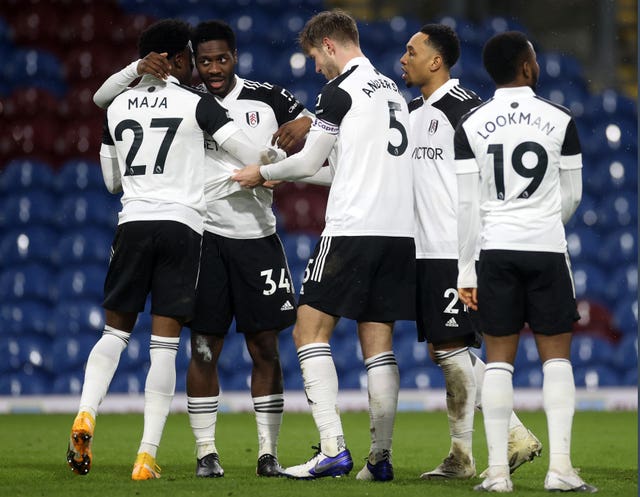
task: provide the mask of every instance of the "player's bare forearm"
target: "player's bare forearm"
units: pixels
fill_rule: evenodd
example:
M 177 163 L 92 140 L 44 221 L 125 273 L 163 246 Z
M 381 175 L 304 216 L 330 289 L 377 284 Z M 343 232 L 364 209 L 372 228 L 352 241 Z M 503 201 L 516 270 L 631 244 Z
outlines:
M 271 143 L 275 145 L 277 141 L 277 146 L 289 154 L 290 154 L 309 131 L 312 122 L 311 118 L 305 116 L 288 122 L 279 127 L 277 131 L 273 135 Z
M 161 53 L 151 52 L 139 61 L 137 68 L 138 74 L 148 74 L 160 79 L 165 79 L 170 75 L 171 65 L 167 58 L 167 53 Z
M 460 300 L 469 308 L 475 311 L 479 310 L 478 309 L 477 292 L 477 288 L 458 288 L 458 292 Z
M 231 179 L 239 183 L 241 187 L 246 188 L 253 188 L 262 185 L 265 181 L 265 180 L 260 173 L 260 166 L 256 165 L 248 165 L 242 169 L 235 170 L 233 175 L 232 175 Z

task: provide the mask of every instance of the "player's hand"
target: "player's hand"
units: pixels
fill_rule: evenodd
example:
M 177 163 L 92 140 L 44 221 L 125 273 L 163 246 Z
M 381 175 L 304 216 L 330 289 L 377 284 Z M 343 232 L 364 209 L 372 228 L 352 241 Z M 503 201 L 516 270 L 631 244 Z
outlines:
M 138 62 L 137 70 L 139 75 L 149 74 L 159 79 L 166 80 L 170 73 L 171 69 L 171 65 L 167 58 L 167 53 L 165 52 L 161 53 L 151 52 Z
M 479 310 L 478 309 L 477 288 L 458 288 L 458 292 L 460 300 L 469 308 L 475 311 Z
M 260 166 L 256 165 L 249 165 L 241 169 L 235 170 L 233 175 L 231 177 L 232 180 L 238 182 L 242 188 L 253 188 L 261 185 L 265 183 L 265 179 L 261 176 L 260 171 Z
M 278 185 L 284 182 L 285 181 L 279 180 L 271 180 L 269 181 L 265 181 L 262 185 L 264 188 L 273 189 Z
M 273 135 L 271 141 L 271 145 L 276 145 L 289 154 L 295 151 L 300 142 L 306 135 L 309 131 L 312 122 L 311 118 L 305 116 L 288 122 L 279 127 L 277 131 Z

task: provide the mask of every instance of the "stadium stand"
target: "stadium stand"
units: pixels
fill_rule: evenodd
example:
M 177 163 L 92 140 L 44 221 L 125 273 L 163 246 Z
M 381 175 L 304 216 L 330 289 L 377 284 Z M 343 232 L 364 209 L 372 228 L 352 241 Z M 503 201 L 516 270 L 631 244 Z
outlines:
M 103 325 L 102 290 L 120 199 L 105 192 L 98 161 L 103 114 L 92 102 L 92 93 L 108 75 L 136 58 L 136 36 L 157 18 L 177 16 L 194 23 L 211 18 L 226 18 L 238 33 L 239 75 L 259 81 L 275 81 L 292 90 L 310 108 L 324 81 L 292 41 L 310 14 L 325 7 L 322 0 L 189 0 L 22 1 L 5 0 L 0 17 L 0 231 L 0 395 L 79 394 L 84 362 Z M 637 384 L 637 103 L 613 88 L 592 93 L 580 62 L 565 53 L 539 51 L 541 95 L 574 111 L 583 145 L 584 195 L 580 207 L 566 228 L 573 267 L 581 319 L 575 326 L 576 338 L 573 351 L 578 385 L 587 388 Z M 327 188 L 285 183 L 274 192 L 278 227 L 289 261 L 295 287 L 299 290 L 305 266 L 324 224 Z M 492 96 L 492 86 L 480 62 L 481 47 L 489 36 L 507 29 L 528 30 L 511 19 L 496 16 L 479 23 L 449 16 L 435 19 L 453 26 L 462 40 L 462 57 L 451 73 L 484 98 Z M 366 53 L 382 71 L 399 80 L 399 59 L 405 42 L 422 24 L 411 16 L 398 15 L 386 20 L 359 21 L 361 43 Z M 424 344 L 417 344 L 414 322 L 397 323 L 395 348 L 401 370 L 402 387 L 416 389 L 443 388 L 443 374 L 429 360 Z M 141 393 L 148 363 L 149 311 L 141 314 L 112 386 L 112 392 Z M 340 320 L 333 339 L 342 387 L 362 389 L 362 368 L 352 320 Z M 246 390 L 251 362 L 242 339 L 232 327 L 219 363 L 222 388 Z M 516 387 L 539 387 L 542 380 L 539 360 L 531 335 L 524 333 L 517 355 Z M 303 389 L 290 329 L 280 334 L 281 353 L 286 389 Z M 178 356 L 178 391 L 184 391 L 184 374 L 190 351 L 185 333 Z M 415 90 L 402 90 L 408 99 L 416 95 Z

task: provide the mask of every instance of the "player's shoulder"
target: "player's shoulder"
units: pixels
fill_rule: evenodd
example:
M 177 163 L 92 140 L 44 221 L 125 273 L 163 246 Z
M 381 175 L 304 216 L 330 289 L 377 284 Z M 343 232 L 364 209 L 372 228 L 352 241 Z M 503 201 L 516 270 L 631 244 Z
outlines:
M 471 119 L 473 118 L 477 119 L 481 119 L 484 112 L 488 110 L 495 101 L 494 97 L 487 100 L 472 108 L 460 117 L 458 124 L 458 126 L 461 126 Z
M 534 99 L 547 105 L 567 115 L 567 116 L 572 117 L 572 112 L 568 108 L 538 95 L 534 95 Z
M 408 104 L 408 109 L 410 113 L 420 108 L 424 105 L 424 99 L 420 96 L 411 100 Z
M 462 118 L 465 115 L 482 104 L 482 100 L 476 93 L 471 90 L 456 84 L 453 86 L 436 101 L 432 103 L 433 107 L 441 111 L 451 123 L 454 128 L 456 127 Z
M 278 86 L 267 82 L 260 82 L 244 79 L 242 82 L 242 88 L 239 94 L 238 98 L 247 99 L 256 99 L 261 100 L 277 91 Z

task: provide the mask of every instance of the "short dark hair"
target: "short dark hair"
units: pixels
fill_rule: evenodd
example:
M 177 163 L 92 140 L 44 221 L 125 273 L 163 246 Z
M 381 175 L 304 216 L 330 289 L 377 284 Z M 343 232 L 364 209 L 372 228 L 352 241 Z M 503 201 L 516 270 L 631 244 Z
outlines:
M 155 23 L 148 27 L 139 37 L 138 43 L 139 57 L 143 58 L 151 52 L 161 53 L 166 52 L 169 59 L 187 47 L 191 37 L 191 26 L 187 23 L 178 19 L 166 19 Z
M 343 43 L 353 43 L 359 47 L 359 35 L 356 22 L 350 15 L 341 9 L 333 9 L 330 11 L 326 11 L 318 13 L 308 20 L 298 37 L 298 41 L 302 49 L 306 52 L 312 47 L 319 48 L 323 38 L 329 37 Z
M 524 33 L 517 31 L 507 31 L 496 35 L 487 41 L 483 49 L 483 63 L 486 70 L 497 85 L 507 84 L 513 81 L 516 77 L 518 69 L 527 56 L 530 48 L 528 39 Z
M 193 46 L 196 51 L 199 44 L 202 43 L 214 40 L 221 40 L 225 41 L 232 52 L 235 52 L 236 48 L 236 37 L 234 32 L 230 25 L 221 20 L 211 20 L 199 23 L 193 30 L 192 40 Z
M 444 24 L 426 24 L 419 30 L 424 34 L 428 36 L 426 43 L 431 45 L 442 57 L 447 68 L 451 68 L 458 60 L 460 56 L 460 42 L 458 36 L 451 27 Z

